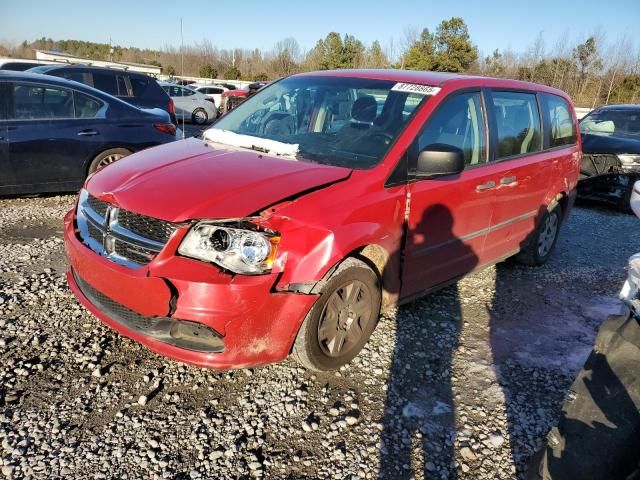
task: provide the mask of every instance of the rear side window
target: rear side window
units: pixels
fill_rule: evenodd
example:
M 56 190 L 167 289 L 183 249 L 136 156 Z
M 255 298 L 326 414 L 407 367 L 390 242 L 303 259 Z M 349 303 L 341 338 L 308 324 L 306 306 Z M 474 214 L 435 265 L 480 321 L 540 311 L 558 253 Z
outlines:
M 503 92 L 495 91 L 491 94 L 495 119 L 498 148 L 498 159 L 524 154 L 537 152 L 542 150 L 542 143 L 540 117 L 535 94 L 520 92 Z
M 544 118 L 547 125 L 547 140 L 549 148 L 567 145 L 572 145 L 576 143 L 576 130 L 570 108 L 567 102 L 562 98 L 558 96 L 550 94 L 542 94 Z
M 12 118 L 19 120 L 46 119 L 70 119 L 74 118 L 74 105 L 72 91 L 62 88 L 16 83 L 13 88 L 14 94 L 14 106 Z
M 118 95 L 118 85 L 116 80 L 116 76 L 102 73 L 93 73 L 93 86 L 97 89 L 107 93 L 111 95 Z
M 133 96 L 138 97 L 144 97 L 148 95 L 150 89 L 150 85 L 151 79 L 134 76 L 129 77 L 133 93 Z
M 98 114 L 103 106 L 102 102 L 94 98 L 82 93 L 78 92 L 74 92 L 75 108 L 75 118 L 95 118 Z
M 107 73 L 93 73 L 93 87 L 114 96 L 129 96 L 128 90 L 126 85 L 124 76 Z
M 458 94 L 446 100 L 429 119 L 426 127 L 417 139 L 418 144 L 416 154 L 432 144 L 446 144 L 461 149 L 464 155 L 465 163 L 468 167 L 486 162 L 485 127 L 481 97 L 479 92 Z

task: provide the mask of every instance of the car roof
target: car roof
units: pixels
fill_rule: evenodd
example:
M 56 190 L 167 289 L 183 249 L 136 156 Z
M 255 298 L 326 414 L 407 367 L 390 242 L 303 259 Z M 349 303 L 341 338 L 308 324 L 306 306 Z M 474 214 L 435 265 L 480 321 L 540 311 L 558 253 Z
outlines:
M 112 104 L 116 104 L 130 108 L 138 109 L 138 108 L 124 101 L 95 88 L 79 82 L 45 74 L 26 72 L 4 70 L 0 70 L 0 81 L 24 81 L 63 87 L 70 88 L 87 93 L 104 101 Z
M 627 110 L 631 111 L 640 110 L 640 104 L 622 104 L 618 105 L 605 105 L 595 108 L 599 111 L 604 110 Z
M 409 70 L 381 69 L 345 69 L 343 70 L 334 70 L 307 72 L 294 75 L 295 77 L 314 76 L 326 76 L 360 78 L 386 80 L 398 82 L 414 83 L 435 86 L 458 84 L 462 87 L 471 86 L 480 86 L 524 89 L 550 93 L 564 97 L 569 98 L 563 91 L 544 85 L 517 80 L 456 73 Z
M 115 73 L 141 76 L 153 78 L 143 73 L 130 70 L 94 66 L 82 64 L 64 64 L 60 63 L 56 64 L 42 65 L 37 67 L 39 72 L 46 72 L 63 69 L 68 70 L 81 70 L 103 72 L 111 72 Z

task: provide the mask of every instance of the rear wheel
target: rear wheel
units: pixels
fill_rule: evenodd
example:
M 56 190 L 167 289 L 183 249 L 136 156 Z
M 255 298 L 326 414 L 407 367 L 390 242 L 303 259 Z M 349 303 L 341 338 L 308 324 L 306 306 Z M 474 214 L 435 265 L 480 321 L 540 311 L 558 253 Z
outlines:
M 381 299 L 380 285 L 376 274 L 363 262 L 349 257 L 326 282 L 320 291 L 320 297 L 303 322 L 294 345 L 293 354 L 299 363 L 310 370 L 323 371 L 336 369 L 351 361 L 361 350 L 375 328 L 380 311 Z
M 545 211 L 539 221 L 537 226 L 530 239 L 527 246 L 516 256 L 516 260 L 523 264 L 533 266 L 541 266 L 548 260 L 554 248 L 559 234 L 561 221 L 561 209 L 558 205 L 553 208 Z
M 197 108 L 192 114 L 192 119 L 193 123 L 195 123 L 199 125 L 205 124 L 208 120 L 208 115 L 206 111 L 202 108 Z
M 110 149 L 100 153 L 93 159 L 90 165 L 88 170 L 88 174 L 92 174 L 99 169 L 104 167 L 121 159 L 130 154 L 131 152 L 123 148 L 117 148 L 113 149 Z

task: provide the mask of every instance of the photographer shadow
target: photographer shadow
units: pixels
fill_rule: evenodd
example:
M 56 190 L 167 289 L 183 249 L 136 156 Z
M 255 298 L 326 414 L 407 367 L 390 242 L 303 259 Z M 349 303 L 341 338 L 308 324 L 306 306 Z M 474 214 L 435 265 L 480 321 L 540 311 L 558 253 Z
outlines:
M 395 322 L 395 345 L 388 382 L 380 452 L 380 462 L 379 479 L 437 478 L 456 479 L 456 471 L 454 450 L 456 434 L 456 412 L 452 381 L 453 356 L 458 346 L 462 323 L 461 299 L 457 284 L 453 284 L 405 307 L 401 306 L 389 314 Z M 426 210 L 421 220 L 423 224 L 438 225 L 439 229 L 446 229 L 452 239 L 445 246 L 447 255 L 463 260 L 461 267 L 464 274 L 473 271 L 478 263 L 478 258 L 471 248 L 453 234 L 454 219 L 445 205 L 435 205 Z M 392 265 L 400 260 L 400 255 L 398 251 L 388 262 Z M 414 455 L 419 450 L 422 455 Z

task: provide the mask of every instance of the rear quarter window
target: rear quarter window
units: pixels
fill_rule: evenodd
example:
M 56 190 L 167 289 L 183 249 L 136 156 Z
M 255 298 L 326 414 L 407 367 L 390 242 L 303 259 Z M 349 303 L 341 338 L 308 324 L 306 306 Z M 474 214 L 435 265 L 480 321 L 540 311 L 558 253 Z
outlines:
M 97 99 L 83 93 L 75 91 L 74 96 L 75 118 L 97 118 L 105 105 Z
M 566 100 L 561 97 L 546 93 L 542 95 L 543 114 L 546 125 L 546 147 L 551 148 L 567 145 L 574 145 L 576 142 L 576 129 L 570 107 Z

